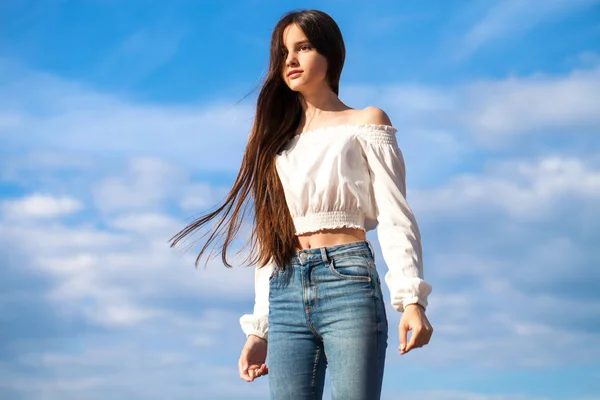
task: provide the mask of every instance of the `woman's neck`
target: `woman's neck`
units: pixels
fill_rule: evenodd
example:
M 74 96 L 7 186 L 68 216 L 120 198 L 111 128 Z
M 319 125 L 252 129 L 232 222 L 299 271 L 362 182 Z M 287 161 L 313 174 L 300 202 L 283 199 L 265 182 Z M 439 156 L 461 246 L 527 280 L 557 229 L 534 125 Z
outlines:
M 301 100 L 304 116 L 303 114 L 304 119 L 303 123 L 310 121 L 319 120 L 323 118 L 327 118 L 329 114 L 350 109 L 339 98 L 336 94 L 327 87 L 320 91 L 307 94 L 302 94 Z

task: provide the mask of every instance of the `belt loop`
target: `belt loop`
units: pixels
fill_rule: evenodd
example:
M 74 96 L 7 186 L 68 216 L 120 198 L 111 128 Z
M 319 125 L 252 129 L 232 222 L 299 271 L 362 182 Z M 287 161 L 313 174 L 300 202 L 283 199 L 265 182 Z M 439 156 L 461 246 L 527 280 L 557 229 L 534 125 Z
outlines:
M 324 263 L 328 263 L 329 261 L 327 254 L 326 249 L 325 247 L 321 247 L 320 249 L 322 260 Z
M 368 240 L 366 240 L 367 243 L 371 253 L 373 260 L 374 262 L 375 260 L 375 253 L 372 245 L 370 241 Z

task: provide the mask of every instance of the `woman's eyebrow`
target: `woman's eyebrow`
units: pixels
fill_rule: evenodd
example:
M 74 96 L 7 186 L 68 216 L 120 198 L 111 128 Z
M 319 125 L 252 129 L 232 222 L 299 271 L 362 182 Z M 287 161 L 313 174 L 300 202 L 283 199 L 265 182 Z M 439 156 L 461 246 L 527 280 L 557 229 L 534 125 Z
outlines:
M 292 47 L 297 47 L 301 45 L 308 44 L 310 44 L 310 42 L 307 38 L 306 40 L 303 40 L 293 43 Z M 282 46 L 285 50 L 286 46 L 285 43 L 282 43 Z

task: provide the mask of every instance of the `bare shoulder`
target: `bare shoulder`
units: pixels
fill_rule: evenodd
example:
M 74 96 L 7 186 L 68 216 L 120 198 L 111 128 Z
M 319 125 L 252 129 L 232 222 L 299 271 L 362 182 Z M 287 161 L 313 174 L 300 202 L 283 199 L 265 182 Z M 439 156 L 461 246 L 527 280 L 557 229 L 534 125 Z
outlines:
M 356 115 L 356 123 L 362 124 L 366 124 L 387 125 L 391 126 L 392 122 L 386 112 L 379 108 L 373 106 L 369 106 L 364 109 L 357 112 Z

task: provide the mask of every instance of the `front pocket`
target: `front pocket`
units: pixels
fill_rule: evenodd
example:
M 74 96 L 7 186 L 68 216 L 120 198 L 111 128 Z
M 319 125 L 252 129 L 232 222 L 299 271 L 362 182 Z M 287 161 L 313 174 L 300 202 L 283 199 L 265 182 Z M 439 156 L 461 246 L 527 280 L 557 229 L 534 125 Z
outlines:
M 344 257 L 337 260 L 331 259 L 328 266 L 330 271 L 335 275 L 340 278 L 348 280 L 371 281 L 371 274 L 372 262 L 364 257 L 356 256 L 352 256 L 348 257 Z

